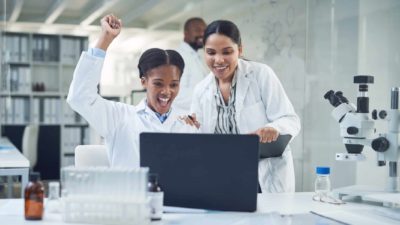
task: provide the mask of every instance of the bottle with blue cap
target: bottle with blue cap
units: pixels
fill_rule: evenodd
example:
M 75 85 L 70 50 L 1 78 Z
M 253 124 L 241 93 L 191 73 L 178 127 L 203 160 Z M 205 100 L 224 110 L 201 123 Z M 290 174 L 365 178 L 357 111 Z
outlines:
M 330 191 L 331 187 L 330 179 L 329 176 L 330 172 L 330 168 L 328 167 L 317 167 L 316 169 L 317 177 L 315 181 L 315 190 L 316 194 L 320 197 L 326 197 Z

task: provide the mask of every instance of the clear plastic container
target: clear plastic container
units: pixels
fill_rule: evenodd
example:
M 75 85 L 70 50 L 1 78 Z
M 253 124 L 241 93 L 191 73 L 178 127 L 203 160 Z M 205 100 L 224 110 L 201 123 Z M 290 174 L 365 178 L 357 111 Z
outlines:
M 82 168 L 66 167 L 61 169 L 63 214 L 63 220 L 67 222 L 71 222 L 101 224 L 138 224 L 143 225 L 150 224 L 150 215 L 149 198 L 147 190 L 147 184 L 148 168 L 129 169 L 125 168 L 91 167 Z
M 129 225 L 133 224 L 148 225 L 150 224 L 150 214 L 149 201 L 139 202 L 132 199 L 117 199 L 113 200 L 104 198 L 100 196 L 81 196 L 79 197 L 70 197 L 63 199 L 64 206 L 63 217 L 63 221 L 70 223 L 80 223 L 103 224 L 108 224 L 112 225 L 116 224 L 120 225 Z
M 54 213 L 60 213 L 61 211 L 60 191 L 60 186 L 59 182 L 54 181 L 49 183 L 49 192 L 45 208 L 47 212 Z
M 316 170 L 317 178 L 316 176 L 315 185 L 315 192 L 318 196 L 323 197 L 329 196 L 328 195 L 331 190 L 331 184 L 329 176 L 330 174 L 330 168 L 328 167 L 317 167 Z

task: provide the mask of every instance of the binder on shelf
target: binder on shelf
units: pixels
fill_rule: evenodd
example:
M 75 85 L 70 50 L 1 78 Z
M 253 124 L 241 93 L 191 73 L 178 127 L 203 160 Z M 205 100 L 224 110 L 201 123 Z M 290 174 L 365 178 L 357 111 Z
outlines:
M 4 98 L 0 98 L 0 104 L 2 107 L 0 109 L 0 115 L 1 123 L 3 123 L 3 124 L 7 122 L 7 114 L 6 99 Z
M 79 59 L 81 52 L 86 48 L 87 44 L 87 38 L 79 37 L 66 36 L 61 38 L 61 60 L 64 64 L 71 65 L 76 63 Z
M 39 117 L 40 113 L 39 111 L 40 107 L 40 99 L 38 98 L 33 98 L 33 103 L 32 122 L 36 124 L 39 124 L 40 122 L 40 115 Z
M 50 42 L 49 44 L 50 40 L 47 38 L 43 38 L 43 47 L 42 51 L 43 57 L 43 61 L 47 62 L 48 61 L 53 61 L 51 57 L 50 50 Z
M 20 39 L 17 35 L 16 37 L 12 38 L 13 45 L 12 58 L 12 62 L 19 62 L 19 41 Z
M 20 44 L 20 62 L 27 62 L 29 61 L 28 54 L 28 37 L 21 37 Z

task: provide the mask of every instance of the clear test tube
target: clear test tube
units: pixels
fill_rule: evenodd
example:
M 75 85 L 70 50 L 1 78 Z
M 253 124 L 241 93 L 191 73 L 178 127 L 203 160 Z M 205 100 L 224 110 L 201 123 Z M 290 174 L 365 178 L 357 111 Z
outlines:
M 87 192 L 88 196 L 93 196 L 94 192 L 93 194 L 94 188 L 93 182 L 94 180 L 94 172 L 96 172 L 92 169 L 93 170 L 89 170 L 88 173 Z
M 83 171 L 81 177 L 81 190 L 83 195 L 86 195 L 87 191 L 86 192 L 87 188 L 87 171 Z
M 136 188 L 138 188 L 137 184 L 138 180 L 138 175 L 139 175 L 137 171 L 137 169 L 132 169 L 131 176 L 132 181 L 134 188 L 132 190 L 132 198 L 134 201 L 138 201 L 139 199 L 138 193 L 138 189 Z
M 127 172 L 126 176 L 126 180 L 128 185 L 127 186 L 127 196 L 129 196 L 128 201 L 131 201 L 134 195 L 134 188 L 132 180 L 134 179 L 134 172 L 133 174 L 132 169 L 129 169 Z
M 121 186 L 118 182 L 118 172 L 114 170 L 109 173 L 110 177 L 109 175 L 108 180 L 106 184 L 108 192 L 112 193 L 112 195 L 111 195 L 114 199 L 119 197 L 119 195 L 121 191 Z M 111 192 L 111 185 L 107 185 L 109 184 L 115 184 L 117 185 L 113 185 L 114 192 Z
M 107 181 L 106 185 L 107 187 L 107 193 L 111 193 L 113 194 L 109 196 L 115 199 L 116 198 L 117 198 L 120 192 L 121 187 L 120 186 L 118 183 L 117 171 L 115 170 L 111 171 L 110 172 Z M 117 184 L 117 187 L 114 186 L 116 185 L 111 186 L 110 184 Z M 115 192 L 112 192 L 113 191 Z
M 128 181 L 128 192 L 131 200 L 132 198 L 133 200 L 134 194 L 133 192 L 134 188 L 134 183 L 133 170 L 131 169 L 129 169 L 128 178 L 127 177 Z
M 136 186 L 137 184 L 136 193 L 136 198 L 140 201 L 142 196 L 141 195 L 142 190 L 141 189 L 141 185 L 143 177 L 143 174 L 141 168 L 137 168 L 139 169 L 136 169 Z
M 140 192 L 142 192 L 141 187 L 143 176 L 142 170 L 143 169 L 139 168 L 135 171 L 137 171 L 137 177 L 136 175 L 137 179 L 137 182 L 136 180 L 137 185 L 136 196 L 138 200 L 139 198 L 139 202 L 140 201 L 142 197 L 142 193 Z
M 114 198 L 115 192 L 115 190 L 111 190 L 111 188 L 110 184 L 115 182 L 114 181 L 113 179 L 114 179 L 113 175 L 114 171 L 112 170 L 107 170 L 105 174 L 107 175 L 105 177 L 104 175 L 104 180 L 102 184 L 103 184 L 104 188 L 103 196 L 108 196 L 110 200 L 113 198 Z
M 98 194 L 103 195 L 105 196 L 107 190 L 105 189 L 108 188 L 104 185 L 103 184 L 107 181 L 108 171 L 97 171 L 99 179 L 99 184 L 98 184 L 100 187 L 100 193 Z
M 118 186 L 118 191 L 117 195 L 118 199 L 123 199 L 123 189 L 124 191 L 123 182 L 123 169 L 121 168 L 122 169 L 118 169 L 118 171 L 115 171 L 115 176 L 114 178 L 116 182 L 114 183 L 118 183 L 119 187 Z
M 132 191 L 132 195 L 133 199 L 137 199 L 137 177 L 136 170 L 134 169 L 132 169 L 131 177 L 132 181 L 133 187 L 131 191 Z
M 94 170 L 93 173 L 93 177 L 94 177 L 92 186 L 93 190 L 93 195 L 99 195 L 100 193 L 100 188 L 101 188 L 99 184 L 99 172 L 98 170 Z
M 136 194 L 135 198 L 139 200 L 137 201 L 141 201 L 142 196 L 141 195 L 141 190 L 142 192 L 140 185 L 141 187 L 140 183 L 141 185 L 142 176 L 143 176 L 141 168 L 137 168 L 135 172 L 136 172 L 136 191 L 135 196 Z
M 140 201 L 143 201 L 144 199 L 144 197 L 147 185 L 147 173 L 145 168 L 140 168 L 139 171 L 140 175 L 139 186 L 139 193 Z
M 83 195 L 85 194 L 84 191 L 84 187 L 85 189 L 84 184 L 85 186 L 84 179 L 84 173 L 82 172 L 78 174 L 77 175 L 77 179 L 78 183 L 77 187 L 78 189 L 78 193 L 79 195 Z
M 142 201 L 146 201 L 147 195 L 147 189 L 148 179 L 149 169 L 150 168 L 146 167 L 144 168 L 143 169 L 142 182 L 142 191 L 141 193 L 142 197 Z
M 75 178 L 76 180 L 75 176 L 75 173 L 73 172 L 68 172 L 68 185 L 67 187 L 69 191 L 69 195 L 73 195 L 76 194 L 75 183 L 76 183 Z
M 118 175 L 118 179 L 117 181 L 120 187 L 119 188 L 118 198 L 122 200 L 123 200 L 124 193 L 126 186 L 125 188 L 124 182 L 125 178 L 124 169 L 121 168 L 118 172 L 117 175 Z
M 124 169 L 124 179 L 123 177 L 124 181 L 124 189 L 123 196 L 127 196 L 129 200 L 130 197 L 129 194 L 130 196 L 129 187 L 129 169 Z

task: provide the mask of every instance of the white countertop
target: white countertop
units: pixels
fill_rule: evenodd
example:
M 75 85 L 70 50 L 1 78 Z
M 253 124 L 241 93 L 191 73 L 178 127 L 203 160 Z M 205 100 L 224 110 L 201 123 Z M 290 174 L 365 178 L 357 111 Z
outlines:
M 29 167 L 29 162 L 27 159 L 7 138 L 1 137 L 0 140 L 0 168 L 12 168 Z
M 347 203 L 343 205 L 334 205 L 320 202 L 316 202 L 312 200 L 313 193 L 295 193 L 293 194 L 260 194 L 258 200 L 258 207 L 257 212 L 253 213 L 229 212 L 212 211 L 205 213 L 181 213 L 177 214 L 165 213 L 161 221 L 150 223 L 153 224 L 177 225 L 184 224 L 221 224 L 225 225 L 232 224 L 238 225 L 243 224 L 272 224 L 277 225 L 282 223 L 275 220 L 276 218 L 285 219 L 285 224 L 319 224 L 318 221 L 309 221 L 305 222 L 303 216 L 307 216 L 310 211 L 350 224 L 363 224 L 361 225 L 376 224 L 384 225 L 387 224 L 399 224 L 400 216 L 400 209 L 391 209 L 383 207 L 357 203 Z M 21 224 L 31 224 L 32 222 L 25 220 L 23 214 L 23 199 L 0 199 L 0 220 L 2 224 L 10 224 L 14 225 Z M 36 225 L 47 224 L 57 225 L 68 224 L 62 221 L 61 214 L 54 214 L 46 213 L 42 221 L 35 222 Z M 287 215 L 282 217 L 280 214 Z

